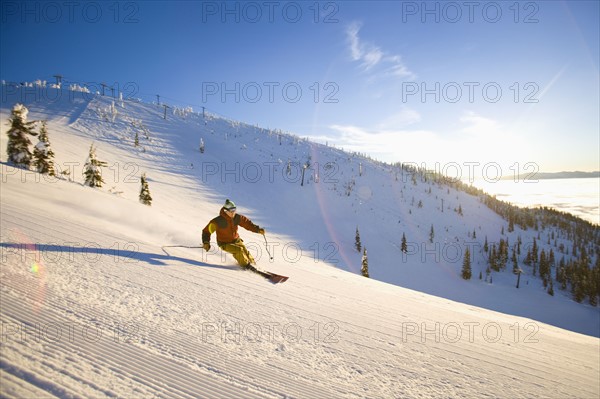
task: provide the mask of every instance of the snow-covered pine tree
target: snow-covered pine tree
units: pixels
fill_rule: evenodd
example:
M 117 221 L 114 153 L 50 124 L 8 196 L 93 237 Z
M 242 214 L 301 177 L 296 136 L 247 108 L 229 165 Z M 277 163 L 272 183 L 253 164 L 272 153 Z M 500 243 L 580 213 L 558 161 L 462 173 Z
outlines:
M 104 180 L 102 179 L 101 168 L 107 166 L 106 162 L 98 160 L 96 157 L 96 151 L 92 143 L 90 147 L 89 154 L 88 158 L 84 166 L 84 174 L 85 180 L 84 184 L 91 187 L 102 187 Z
M 110 120 L 114 123 L 118 114 L 118 112 L 114 102 L 113 100 L 109 109 Z
M 39 141 L 34 148 L 33 154 L 34 160 L 33 165 L 39 173 L 46 174 L 50 176 L 57 176 L 54 167 L 54 153 L 51 148 L 47 132 L 47 121 L 41 121 L 41 126 L 39 134 Z
M 149 188 L 146 177 L 146 176 L 145 172 L 141 177 L 141 188 L 139 196 L 139 200 L 142 204 L 146 205 L 151 206 L 152 198 L 150 194 Z
M 363 276 L 369 278 L 368 262 L 367 251 L 366 246 L 365 248 L 364 246 L 363 251 L 361 266 L 361 272 Z
M 35 136 L 38 134 L 33 131 L 33 124 L 36 122 L 27 122 L 28 109 L 24 105 L 17 103 L 13 108 L 10 119 L 9 119 L 11 126 L 7 132 L 8 138 L 7 148 L 8 162 L 20 167 L 29 168 L 31 163 L 32 155 L 29 149 L 31 142 L 28 135 Z
M 470 280 L 472 276 L 472 272 L 470 255 L 470 251 L 468 247 L 467 247 L 465 251 L 462 268 L 461 275 L 462 278 L 466 280 Z
M 360 235 L 358 227 L 356 228 L 355 239 L 355 247 L 358 252 L 361 252 L 362 244 L 361 245 Z

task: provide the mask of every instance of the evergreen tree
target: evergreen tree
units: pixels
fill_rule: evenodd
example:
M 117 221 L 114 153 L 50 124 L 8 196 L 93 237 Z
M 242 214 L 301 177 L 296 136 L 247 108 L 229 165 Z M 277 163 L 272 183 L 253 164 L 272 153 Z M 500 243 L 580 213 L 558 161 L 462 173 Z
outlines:
M 539 269 L 540 277 L 542 278 L 544 287 L 546 288 L 548 284 L 548 279 L 550 272 L 549 262 L 548 262 L 546 254 L 544 250 L 542 248 L 540 255 Z
M 563 256 L 560 261 L 557 269 L 556 276 L 556 281 L 561 284 L 560 285 L 560 289 L 565 290 L 567 287 L 566 269 L 565 264 L 565 260 Z
M 489 265 L 491 269 L 497 272 L 501 270 L 500 269 L 498 262 L 498 252 L 496 248 L 495 244 L 492 244 L 492 249 L 491 247 L 490 253 L 488 257 L 489 261 Z
M 463 261 L 462 271 L 461 274 L 462 278 L 466 280 L 470 280 L 472 276 L 471 262 L 470 257 L 470 251 L 468 247 L 467 246 L 465 253 Z
M 531 266 L 532 262 L 532 259 L 531 248 L 528 248 L 528 251 L 524 260 L 524 264 L 528 266 Z
M 104 180 L 102 179 L 101 170 L 100 168 L 107 166 L 106 162 L 98 160 L 96 157 L 96 151 L 92 144 L 90 147 L 89 154 L 88 158 L 84 166 L 85 170 L 84 172 L 85 180 L 84 184 L 91 187 L 102 187 Z
M 550 249 L 549 254 L 548 263 L 549 261 L 549 267 L 551 268 L 555 266 L 555 255 L 553 249 Z
M 358 227 L 356 228 L 355 239 L 355 246 L 356 250 L 360 253 L 362 248 L 361 240 L 360 239 L 360 235 Z
M 33 165 L 39 173 L 46 174 L 50 176 L 57 176 L 54 167 L 54 153 L 51 148 L 47 133 L 47 125 L 46 121 L 42 121 L 39 137 L 39 142 L 34 148 L 33 154 L 34 160 Z
M 597 256 L 595 265 L 590 271 L 590 283 L 588 288 L 589 300 L 590 305 L 594 306 L 598 306 L 598 298 L 600 295 L 600 256 Z
M 433 224 L 432 223 L 430 230 L 429 239 L 430 243 L 433 243 L 434 237 L 435 237 Z
M 500 270 L 501 269 L 505 269 L 508 261 L 508 240 L 501 239 L 499 243 L 499 245 L 497 253 L 497 262 L 496 262 Z
M 407 253 L 407 241 L 404 233 L 403 232 L 401 243 L 401 250 L 403 253 Z
M 587 295 L 589 291 L 588 280 L 588 266 L 585 260 L 579 259 L 574 263 L 574 270 L 572 280 L 571 278 L 573 296 L 576 301 L 580 303 L 584 300 Z
M 34 136 L 38 135 L 33 130 L 33 124 L 36 122 L 27 122 L 28 109 L 23 105 L 18 103 L 13 107 L 9 121 L 11 125 L 10 129 L 7 131 L 8 139 L 7 148 L 8 162 L 20 167 L 29 168 L 31 164 L 32 155 L 29 149 L 31 142 L 28 135 Z
M 369 278 L 368 263 L 367 252 L 366 248 L 367 247 L 363 248 L 362 263 L 361 261 L 362 266 L 361 268 L 361 272 L 363 276 Z
M 550 278 L 549 283 L 548 291 L 547 291 L 549 295 L 554 296 L 554 291 L 552 279 L 551 280 Z
M 152 201 L 152 197 L 151 197 L 145 173 L 141 175 L 141 188 L 139 196 L 139 200 L 142 204 L 150 206 Z

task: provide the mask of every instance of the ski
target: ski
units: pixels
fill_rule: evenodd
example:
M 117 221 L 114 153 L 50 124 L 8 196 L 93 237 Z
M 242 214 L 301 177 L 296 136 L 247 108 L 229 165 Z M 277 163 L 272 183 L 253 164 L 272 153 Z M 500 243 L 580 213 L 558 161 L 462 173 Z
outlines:
M 276 274 L 272 273 L 268 273 L 270 274 L 269 281 L 273 283 L 273 284 L 277 284 L 282 283 L 288 280 L 289 277 Z
M 278 284 L 287 281 L 289 277 L 277 274 L 271 272 L 267 272 L 256 269 L 253 265 L 249 265 L 243 268 L 246 270 L 248 270 L 260 275 L 269 281 L 274 284 Z

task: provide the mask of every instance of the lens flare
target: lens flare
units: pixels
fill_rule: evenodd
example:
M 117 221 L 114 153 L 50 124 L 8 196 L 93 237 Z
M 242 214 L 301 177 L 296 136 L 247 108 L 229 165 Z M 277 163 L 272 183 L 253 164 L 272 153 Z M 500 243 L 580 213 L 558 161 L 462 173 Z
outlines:
M 32 307 L 37 314 L 43 308 L 46 298 L 46 289 L 47 285 L 46 270 L 42 257 L 43 255 L 40 249 L 40 245 L 30 242 L 32 241 L 23 231 L 13 231 L 11 235 L 11 241 L 20 248 L 23 252 L 20 257 L 24 263 L 22 266 L 29 267 L 30 275 L 34 280 L 30 286 L 31 288 L 29 294 L 33 302 Z

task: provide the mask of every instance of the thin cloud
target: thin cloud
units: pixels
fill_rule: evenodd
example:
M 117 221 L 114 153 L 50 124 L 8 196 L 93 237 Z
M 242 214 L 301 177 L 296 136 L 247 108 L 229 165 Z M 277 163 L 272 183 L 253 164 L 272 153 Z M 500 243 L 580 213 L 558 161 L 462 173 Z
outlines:
M 376 126 L 377 130 L 383 131 L 390 130 L 398 129 L 402 129 L 410 125 L 416 124 L 422 120 L 421 114 L 417 111 L 411 108 L 403 107 L 396 113 L 388 117 L 381 122 Z
M 466 133 L 482 135 L 483 134 L 493 134 L 498 133 L 500 126 L 498 122 L 492 119 L 487 118 L 477 114 L 472 111 L 468 111 L 459 119 L 465 126 L 460 130 Z
M 346 150 L 369 153 L 383 160 L 394 161 L 427 161 L 444 159 L 449 147 L 448 143 L 433 131 L 414 129 L 416 130 L 394 129 L 385 130 L 375 129 L 369 129 L 353 125 L 329 125 L 330 134 L 320 137 L 324 141 L 332 142 Z
M 415 75 L 403 62 L 400 56 L 395 54 L 389 54 L 375 44 L 365 42 L 360 38 L 359 34 L 362 24 L 358 22 L 353 22 L 346 28 L 346 36 L 352 60 L 360 63 L 360 65 L 365 72 L 370 72 L 384 76 L 398 77 L 403 78 L 414 79 Z M 377 66 L 381 68 L 376 70 Z

